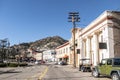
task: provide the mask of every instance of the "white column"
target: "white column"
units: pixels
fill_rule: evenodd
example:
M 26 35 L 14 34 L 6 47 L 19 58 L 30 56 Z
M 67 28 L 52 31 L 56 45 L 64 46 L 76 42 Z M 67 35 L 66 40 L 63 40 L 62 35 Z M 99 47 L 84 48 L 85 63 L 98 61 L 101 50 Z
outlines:
M 87 57 L 86 56 L 86 40 L 84 38 L 83 43 L 83 58 Z
M 86 57 L 89 58 L 90 58 L 90 37 L 87 37 L 86 46 Z
M 90 45 L 90 49 L 89 47 L 90 53 L 89 51 L 90 57 L 90 64 L 93 64 L 93 58 L 92 60 L 93 55 L 92 48 L 92 36 L 89 37 Z
M 94 65 L 97 65 L 98 63 L 99 58 L 98 55 L 98 37 L 96 33 L 93 35 L 94 39 L 94 44 L 93 42 L 94 46 L 93 49 L 94 47 L 93 51 L 94 50 L 93 54 L 94 52 Z
M 80 48 L 80 52 L 79 59 L 79 64 L 83 63 L 81 61 L 81 60 L 83 57 L 83 41 L 84 40 L 80 39 L 80 46 L 79 44 Z
M 80 49 L 81 59 L 83 58 L 84 49 L 83 51 L 84 47 L 84 44 L 82 39 L 81 42 L 81 49 L 80 47 L 81 51 Z

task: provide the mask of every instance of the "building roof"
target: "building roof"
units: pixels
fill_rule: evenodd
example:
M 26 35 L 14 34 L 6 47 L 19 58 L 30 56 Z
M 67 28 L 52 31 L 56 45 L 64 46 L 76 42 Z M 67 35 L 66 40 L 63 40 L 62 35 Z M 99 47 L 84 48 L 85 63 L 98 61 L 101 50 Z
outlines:
M 69 45 L 69 42 L 67 42 L 57 47 L 56 49 L 62 48 L 63 47 Z

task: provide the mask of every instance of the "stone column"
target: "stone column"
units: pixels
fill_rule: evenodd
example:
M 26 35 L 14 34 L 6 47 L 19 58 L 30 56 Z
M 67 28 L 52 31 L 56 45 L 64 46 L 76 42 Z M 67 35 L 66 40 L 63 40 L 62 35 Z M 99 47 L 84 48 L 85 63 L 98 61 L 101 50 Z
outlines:
M 90 42 L 90 64 L 93 64 L 93 57 L 92 44 L 92 37 L 94 36 L 90 36 L 89 38 Z
M 93 36 L 94 38 L 94 44 L 93 42 L 94 46 L 94 50 L 93 48 L 94 52 L 94 65 L 97 65 L 99 62 L 99 54 L 98 47 L 99 49 L 98 45 L 99 41 L 98 43 L 98 34 L 96 33 L 95 32 Z
M 89 58 L 90 58 L 90 46 L 91 48 L 90 43 L 90 37 L 87 37 L 86 44 L 86 57 Z
M 86 39 L 83 39 L 83 58 L 87 57 L 86 56 Z

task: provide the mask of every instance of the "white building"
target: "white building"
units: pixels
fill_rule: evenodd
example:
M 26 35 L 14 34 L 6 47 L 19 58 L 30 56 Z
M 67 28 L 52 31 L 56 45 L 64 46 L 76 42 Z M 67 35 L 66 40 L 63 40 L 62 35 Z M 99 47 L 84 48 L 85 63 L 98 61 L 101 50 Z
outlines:
M 79 59 L 86 58 L 90 58 L 90 62 L 88 62 L 94 65 L 97 65 L 101 60 L 101 59 L 105 58 L 120 57 L 120 12 L 116 11 L 106 11 L 104 12 L 96 19 L 92 22 L 85 28 L 79 31 L 79 38 L 77 37 L 78 42 L 78 46 L 80 47 L 81 52 L 79 56 L 80 56 Z M 104 46 L 99 46 L 102 44 Z
M 56 61 L 56 54 L 55 50 L 47 50 L 43 52 L 43 60 L 46 61 Z
M 120 57 L 120 11 L 105 11 L 97 18 L 87 26 L 84 28 L 83 29 L 79 28 L 75 28 L 75 58 L 76 66 L 78 66 L 83 63 L 79 60 L 86 58 L 91 60 L 87 62 L 92 65 L 94 66 L 100 63 L 101 59 L 107 58 Z M 67 54 L 68 56 L 69 65 L 70 64 L 74 64 L 74 53 L 72 49 L 73 49 L 73 45 L 74 39 L 73 32 L 74 32 L 72 28 L 72 34 L 71 38 L 68 43 L 66 43 L 56 48 L 57 55 L 55 56 L 59 59 L 57 60 L 63 60 L 64 55 Z M 77 49 L 80 49 L 80 54 L 77 54 Z M 64 51 L 68 50 L 67 51 L 67 52 Z

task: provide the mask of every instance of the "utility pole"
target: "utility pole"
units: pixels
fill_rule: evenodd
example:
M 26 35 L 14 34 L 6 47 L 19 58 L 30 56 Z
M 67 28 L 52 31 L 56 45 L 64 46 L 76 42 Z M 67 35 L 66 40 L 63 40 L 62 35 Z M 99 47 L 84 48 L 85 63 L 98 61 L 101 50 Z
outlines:
M 73 59 L 73 67 L 76 68 L 76 61 L 75 48 L 75 34 L 76 22 L 80 22 L 79 19 L 80 21 L 79 12 L 70 12 L 69 15 L 68 19 L 70 20 L 68 21 L 73 23 L 73 51 L 74 49 L 73 56 L 74 54 Z

